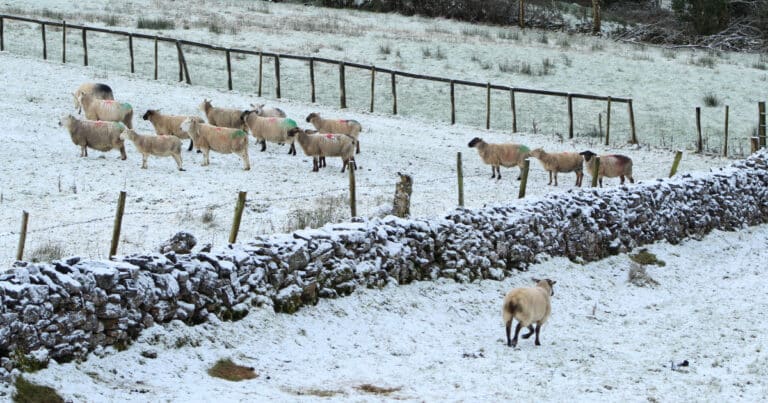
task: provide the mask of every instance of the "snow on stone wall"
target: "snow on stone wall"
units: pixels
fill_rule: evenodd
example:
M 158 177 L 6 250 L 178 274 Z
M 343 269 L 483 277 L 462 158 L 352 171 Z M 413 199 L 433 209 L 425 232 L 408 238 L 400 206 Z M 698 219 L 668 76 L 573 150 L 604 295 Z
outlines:
M 517 203 L 478 210 L 457 209 L 442 219 L 401 219 L 391 216 L 260 238 L 210 253 L 130 255 L 111 261 L 90 261 L 75 257 L 47 264 L 31 264 L 20 262 L 0 276 L 0 377 L 7 377 L 11 369 L 30 359 L 66 361 L 84 356 L 98 347 L 126 345 L 146 327 L 176 319 L 192 324 L 205 322 L 210 314 L 226 320 L 236 320 L 246 315 L 251 306 L 267 304 L 279 312 L 294 313 L 302 304 L 316 304 L 319 298 L 333 298 L 351 293 L 358 287 L 374 287 L 445 277 L 467 282 L 482 278 L 501 279 L 545 256 L 565 256 L 577 261 L 591 261 L 663 239 L 674 244 L 687 237 L 702 237 L 713 229 L 732 230 L 768 222 L 768 152 L 763 151 L 724 170 L 607 189 L 581 189 Z

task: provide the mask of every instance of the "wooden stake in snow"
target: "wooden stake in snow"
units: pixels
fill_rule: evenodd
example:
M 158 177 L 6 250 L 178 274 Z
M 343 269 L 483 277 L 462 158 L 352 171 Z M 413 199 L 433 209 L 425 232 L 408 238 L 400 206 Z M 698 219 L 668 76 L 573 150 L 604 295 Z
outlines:
M 43 56 L 44 60 L 47 60 L 47 51 L 46 32 L 46 24 L 44 23 L 42 24 L 41 25 L 41 29 L 43 48 Z
M 356 207 L 356 198 L 355 169 L 351 168 L 353 167 L 351 160 L 348 164 L 349 178 L 349 190 L 350 198 L 349 198 L 351 213 L 351 217 L 353 218 L 357 216 Z
M 347 106 L 346 103 L 345 68 L 345 64 L 343 61 L 339 63 L 339 75 L 340 97 L 340 108 L 344 110 Z
M 399 173 L 400 180 L 396 185 L 396 190 L 393 205 L 393 215 L 402 218 L 406 218 L 410 216 L 410 199 L 412 192 L 412 187 L 413 181 L 410 175 Z
M 66 63 L 66 21 L 62 21 L 62 63 Z
M 451 125 L 455 124 L 456 120 L 455 105 L 455 85 L 454 80 L 450 80 L 450 92 L 451 114 Z
M 233 245 L 236 241 L 240 226 L 242 214 L 244 209 L 246 198 L 247 192 L 241 191 L 238 194 L 238 198 L 235 209 L 235 213 L 231 230 L 229 238 L 229 243 Z
M 311 102 L 314 103 L 316 102 L 315 81 L 314 64 L 314 58 L 310 58 L 309 63 L 310 84 L 311 96 Z
M 128 40 L 129 46 L 130 65 L 130 69 L 131 73 L 135 73 L 134 53 L 133 44 L 133 35 L 129 34 Z
M 516 107 L 515 92 L 514 88 L 510 90 L 511 107 L 512 115 L 512 129 L 513 133 L 517 133 L 517 124 Z
M 396 80 L 396 73 L 392 71 L 391 76 L 391 84 L 393 100 L 393 114 L 397 116 L 397 101 Z
M 634 144 L 638 144 L 638 140 L 637 140 L 635 123 L 634 116 L 632 99 L 628 99 L 628 109 L 630 122 L 631 134 L 631 143 Z
M 261 51 L 259 51 L 259 59 L 258 80 L 258 96 L 261 97 L 262 95 L 262 89 L 263 69 L 263 55 Z
M 607 104 L 606 123 L 605 144 L 607 147 L 609 144 L 610 129 L 611 111 L 611 98 L 609 95 L 607 98 Z
M 700 107 L 696 107 L 696 117 L 697 139 L 697 153 L 702 153 L 703 151 L 702 129 L 701 128 L 701 109 Z
M 729 107 L 727 104 L 725 107 L 725 113 L 724 134 L 723 156 L 726 157 L 728 156 L 728 136 L 729 114 Z
M 156 35 L 154 38 L 154 79 L 158 81 L 158 38 Z
M 568 126 L 569 133 L 569 139 L 572 139 L 574 134 L 573 108 L 572 98 L 572 94 L 568 94 L 567 99 L 567 107 L 568 111 L 569 127 Z
M 4 51 L 4 18 L 0 17 L 0 51 Z
M 232 76 L 231 65 L 231 58 L 230 51 L 228 48 L 225 52 L 227 69 L 228 79 L 228 90 L 231 91 L 233 90 Z
M 524 165 L 521 172 L 521 180 L 518 199 L 519 198 L 524 198 L 526 190 L 528 174 L 529 170 L 530 161 L 527 157 L 524 161 Z
M 764 101 L 758 103 L 759 120 L 758 129 L 759 147 L 766 147 L 766 104 Z
M 371 65 L 371 95 L 370 108 L 370 112 L 373 113 L 374 111 L 375 88 L 375 76 L 376 70 L 375 66 Z
M 462 156 L 461 152 L 457 152 L 457 169 L 458 191 L 458 206 L 464 206 L 464 194 L 463 177 Z
M 677 171 L 682 158 L 683 152 L 682 150 L 677 150 L 676 153 L 671 170 L 669 176 L 670 178 L 674 176 L 675 175 Z
M 595 161 L 594 168 L 592 174 L 592 182 L 591 186 L 593 187 L 597 187 L 598 185 L 598 175 L 600 164 L 600 157 L 596 156 L 594 157 Z
M 486 94 L 486 129 L 488 130 L 490 129 L 490 125 L 491 103 L 491 86 L 490 82 L 488 82 L 486 88 L 487 89 Z
M 27 211 L 23 211 L 22 215 L 22 219 L 21 228 L 18 246 L 16 258 L 17 261 L 21 261 L 23 257 L 24 250 L 27 230 L 28 219 L 29 215 Z
M 82 30 L 82 41 L 84 52 L 83 56 L 84 60 L 83 59 L 84 66 L 88 66 L 88 58 L 87 37 L 87 31 L 84 27 Z
M 112 237 L 109 255 L 110 258 L 116 254 L 120 236 L 122 221 L 125 206 L 126 196 L 126 192 L 122 190 L 119 194 L 118 203 L 114 224 Z
M 276 98 L 280 99 L 281 97 L 281 90 L 280 69 L 280 59 L 279 55 L 276 55 L 274 59 L 275 69 L 276 91 Z

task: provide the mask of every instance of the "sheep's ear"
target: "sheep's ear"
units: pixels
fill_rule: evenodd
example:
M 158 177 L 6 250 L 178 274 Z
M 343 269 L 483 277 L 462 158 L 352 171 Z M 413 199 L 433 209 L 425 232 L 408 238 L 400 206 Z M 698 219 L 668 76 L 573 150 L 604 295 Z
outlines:
M 535 282 L 533 283 L 537 283 L 542 280 L 539 279 L 537 278 L 533 278 L 531 279 Z
M 548 281 L 550 285 L 551 286 L 555 285 L 557 282 L 558 281 L 549 280 Z

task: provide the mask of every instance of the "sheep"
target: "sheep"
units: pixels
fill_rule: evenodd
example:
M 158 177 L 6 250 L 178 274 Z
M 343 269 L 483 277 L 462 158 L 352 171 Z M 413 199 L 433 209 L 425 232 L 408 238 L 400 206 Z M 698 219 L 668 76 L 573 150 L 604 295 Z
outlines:
M 467 144 L 471 148 L 477 148 L 479 154 L 484 163 L 492 166 L 492 175 L 491 179 L 497 178 L 499 180 L 501 179 L 500 166 L 509 167 L 518 166 L 522 171 L 525 159 L 530 155 L 530 149 L 525 145 L 509 143 L 495 144 L 491 143 L 487 143 L 480 138 L 475 137 Z M 521 180 L 521 176 L 518 176 L 517 180 Z M 498 178 L 496 175 L 498 172 Z
M 120 135 L 121 140 L 129 139 L 143 156 L 141 168 L 147 170 L 147 162 L 149 155 L 161 157 L 166 156 L 172 156 L 176 162 L 179 171 L 185 171 L 182 167 L 181 150 L 181 141 L 178 137 L 167 135 L 151 136 L 138 134 L 132 129 L 126 128 Z
M 114 100 L 112 89 L 108 85 L 100 83 L 83 83 L 73 92 L 74 102 L 74 106 L 78 113 L 78 114 L 82 113 L 82 107 L 78 98 L 81 93 L 85 93 L 93 95 L 95 98 L 105 100 Z
M 99 120 L 119 122 L 123 122 L 127 128 L 132 128 L 133 109 L 130 104 L 117 102 L 113 100 L 101 100 L 89 94 L 83 93 L 78 95 L 78 99 L 84 110 L 86 119 L 91 120 Z
M 632 184 L 634 182 L 632 171 L 633 163 L 630 157 L 618 154 L 609 154 L 600 156 L 600 160 L 598 176 L 599 187 L 603 187 L 603 177 L 620 177 L 620 184 L 624 184 L 626 176 Z M 595 158 L 596 154 L 588 150 L 580 153 L 587 163 L 587 169 L 592 176 L 594 173 Z
M 547 153 L 541 148 L 537 148 L 531 151 L 531 156 L 538 158 L 549 173 L 549 181 L 548 185 L 551 185 L 554 175 L 554 186 L 558 186 L 557 173 L 576 172 L 576 186 L 581 187 L 583 176 L 583 159 L 580 154 L 571 152 L 553 153 Z
M 511 347 L 516 347 L 518 339 L 518 334 L 523 327 L 527 327 L 529 332 L 521 337 L 527 339 L 535 332 L 535 345 L 540 346 L 539 334 L 541 328 L 549 318 L 551 311 L 551 306 L 550 297 L 554 295 L 553 287 L 556 282 L 549 279 L 540 280 L 534 278 L 533 280 L 536 284 L 534 287 L 516 288 L 507 293 L 504 299 L 502 309 L 502 314 L 506 332 L 507 345 Z M 511 325 L 514 319 L 518 319 L 518 323 L 515 329 L 514 338 L 510 339 L 510 333 Z M 536 325 L 535 330 L 533 326 L 534 322 Z
M 199 109 L 205 114 L 209 124 L 213 126 L 241 129 L 242 130 L 247 130 L 241 118 L 242 110 L 231 108 L 225 108 L 213 107 L 210 100 L 205 99 L 199 106 Z
M 158 110 L 148 109 L 142 117 L 143 120 L 149 120 L 158 135 L 172 135 L 182 139 L 191 139 L 188 133 L 180 129 L 181 122 L 189 116 L 179 115 L 164 115 Z M 190 141 L 189 147 L 187 151 L 192 151 L 194 141 Z
M 311 123 L 320 133 L 329 133 L 346 134 L 352 136 L 356 143 L 356 153 L 360 153 L 359 133 L 362 131 L 362 127 L 360 123 L 354 120 L 342 120 L 324 119 L 320 117 L 319 113 L 310 113 L 306 118 L 306 122 Z
M 263 104 L 251 104 L 252 110 L 256 115 L 263 117 L 280 117 L 284 118 L 287 116 L 285 112 L 278 108 L 274 107 L 267 107 Z
M 296 155 L 296 150 L 294 142 L 295 137 L 288 137 L 289 130 L 297 127 L 296 121 L 288 118 L 264 117 L 258 116 L 255 111 L 245 111 L 241 113 L 242 121 L 261 146 L 262 153 L 266 150 L 266 141 L 282 144 L 287 143 L 290 145 L 288 155 Z
M 125 128 L 123 124 L 119 122 L 112 122 L 85 120 L 79 120 L 70 114 L 61 118 L 59 122 L 59 127 L 65 127 L 70 134 L 73 143 L 81 147 L 80 157 L 87 157 L 87 147 L 104 152 L 114 149 L 119 149 L 121 154 L 121 160 L 126 160 L 126 154 L 123 140 L 120 139 L 120 135 Z
M 313 167 L 312 172 L 318 172 L 319 168 L 325 166 L 325 157 L 341 157 L 343 163 L 341 172 L 344 173 L 348 164 L 351 171 L 357 168 L 354 157 L 355 153 L 355 140 L 352 136 L 344 134 L 319 134 L 314 130 L 303 130 L 297 127 L 288 131 L 288 137 L 295 137 L 306 155 L 313 157 Z
M 247 132 L 240 129 L 218 127 L 203 123 L 199 117 L 189 117 L 183 121 L 180 127 L 184 131 L 189 133 L 192 139 L 199 149 L 203 151 L 204 157 L 203 166 L 209 165 L 209 151 L 211 150 L 225 154 L 234 153 L 239 155 L 242 159 L 244 163 L 244 170 L 250 170 L 250 164 L 248 150 L 248 141 Z

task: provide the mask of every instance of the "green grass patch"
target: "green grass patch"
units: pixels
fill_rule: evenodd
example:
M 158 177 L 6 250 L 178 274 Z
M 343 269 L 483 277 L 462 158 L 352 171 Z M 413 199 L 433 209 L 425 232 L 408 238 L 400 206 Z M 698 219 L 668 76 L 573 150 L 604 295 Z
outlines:
M 64 399 L 52 388 L 46 386 L 38 385 L 28 381 L 21 376 L 17 377 L 14 385 L 16 389 L 12 396 L 13 403 L 63 403 Z
M 219 359 L 213 367 L 208 370 L 208 374 L 213 377 L 217 377 L 223 379 L 236 382 L 251 379 L 258 377 L 258 374 L 255 373 L 254 368 L 242 366 L 234 363 L 229 359 Z
M 647 249 L 643 248 L 637 253 L 633 255 L 629 255 L 630 259 L 635 262 L 642 265 L 655 265 L 663 267 L 667 264 L 662 260 L 658 259 L 655 254 L 651 253 Z
M 159 30 L 174 29 L 175 25 L 173 21 L 160 18 L 148 19 L 150 18 L 139 18 L 137 24 L 137 28 L 142 29 L 155 29 Z

